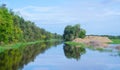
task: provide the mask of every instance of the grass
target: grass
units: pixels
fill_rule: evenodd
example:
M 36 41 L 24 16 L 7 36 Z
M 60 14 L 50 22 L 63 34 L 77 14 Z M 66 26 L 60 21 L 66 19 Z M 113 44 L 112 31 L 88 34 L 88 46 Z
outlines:
M 113 42 L 109 44 L 120 44 L 120 39 L 111 39 L 112 41 Z
M 84 47 L 86 45 L 82 43 L 78 43 L 69 41 L 64 43 L 72 46 L 77 46 Z
M 21 47 L 28 45 L 36 44 L 39 43 L 44 42 L 48 42 L 59 41 L 63 41 L 61 40 L 55 39 L 52 39 L 48 40 L 43 40 L 31 42 L 24 42 L 23 44 L 23 42 L 12 44 L 4 45 L 0 46 L 0 52 L 4 52 L 2 51 L 9 49 L 13 49 Z

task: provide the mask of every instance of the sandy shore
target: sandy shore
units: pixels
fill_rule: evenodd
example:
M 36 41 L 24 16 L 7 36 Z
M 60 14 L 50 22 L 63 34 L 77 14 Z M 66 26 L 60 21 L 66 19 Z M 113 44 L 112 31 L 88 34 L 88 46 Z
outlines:
M 82 38 L 77 38 L 73 40 L 74 41 L 72 42 L 83 43 L 89 46 L 93 46 L 97 48 L 98 47 L 104 48 L 108 46 L 108 44 L 106 44 L 112 42 L 108 37 L 104 37 L 96 36 L 86 36 L 85 38 L 81 39 Z

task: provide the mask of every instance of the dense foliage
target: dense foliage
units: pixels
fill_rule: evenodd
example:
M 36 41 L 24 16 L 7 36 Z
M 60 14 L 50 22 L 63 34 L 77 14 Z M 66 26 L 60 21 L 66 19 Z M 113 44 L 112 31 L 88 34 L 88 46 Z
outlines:
M 120 36 L 116 36 L 108 35 L 103 35 L 101 36 L 105 36 L 111 39 L 120 39 Z
M 73 26 L 70 25 L 66 26 L 64 31 L 63 38 L 65 41 L 71 41 L 76 38 L 84 38 L 86 34 L 86 31 L 84 29 L 80 28 L 80 24 L 77 24 Z
M 37 27 L 34 23 L 34 22 L 24 20 L 23 18 L 16 14 L 11 10 L 8 10 L 5 5 L 1 5 L 3 6 L 0 6 L 0 44 L 12 43 L 16 42 L 25 41 L 30 41 L 41 40 L 45 39 L 43 40 L 52 39 L 54 38 L 57 39 L 61 38 L 61 36 L 55 33 L 54 34 L 47 31 L 41 28 Z

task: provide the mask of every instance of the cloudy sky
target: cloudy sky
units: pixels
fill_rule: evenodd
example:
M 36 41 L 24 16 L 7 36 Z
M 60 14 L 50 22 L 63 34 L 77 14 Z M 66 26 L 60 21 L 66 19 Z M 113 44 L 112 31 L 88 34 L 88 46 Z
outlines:
M 55 32 L 61 34 L 63 34 L 64 28 L 67 25 L 73 25 L 79 23 L 80 23 L 82 28 L 86 29 L 88 35 L 89 34 L 97 34 L 104 35 L 102 34 L 116 35 L 120 35 L 120 28 L 119 30 L 120 24 L 120 0 L 5 0 L 1 0 L 0 3 L 4 3 L 7 4 L 7 7 L 12 9 L 16 12 L 20 12 L 18 13 L 27 20 L 31 20 L 31 21 L 35 22 L 36 25 L 42 28 L 44 28 L 49 31 L 54 33 Z

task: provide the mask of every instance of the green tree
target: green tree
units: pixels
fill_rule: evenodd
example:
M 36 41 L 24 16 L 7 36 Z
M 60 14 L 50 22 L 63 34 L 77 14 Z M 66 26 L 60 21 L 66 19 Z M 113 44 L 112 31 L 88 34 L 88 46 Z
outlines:
M 64 32 L 63 37 L 65 41 L 69 41 L 74 39 L 74 31 L 72 26 L 68 25 L 67 27 L 66 25 Z
M 13 30 L 14 32 L 13 23 L 12 16 L 11 15 L 7 9 L 8 8 L 6 8 L 3 6 L 1 6 L 0 9 L 0 42 L 9 43 L 7 42 L 12 42 L 14 37 L 13 36 Z
M 83 29 L 82 28 L 79 32 L 79 38 L 84 38 L 86 35 L 86 31 Z
M 54 38 L 56 39 L 60 39 L 61 37 L 61 35 L 56 34 L 49 32 L 44 29 L 40 28 L 37 26 L 36 26 L 34 22 L 24 20 L 24 18 L 19 16 L 19 15 L 15 13 L 11 10 L 9 10 L 6 8 L 6 4 L 4 4 L 0 6 L 0 44 L 3 43 L 12 43 L 22 41 L 26 41 L 26 42 L 30 41 L 41 40 L 46 40 Z
M 79 38 L 84 38 L 86 33 L 86 31 L 80 28 L 80 24 L 77 24 L 73 26 L 70 25 L 66 26 L 64 32 L 63 37 L 64 41 L 71 41 L 75 39 L 76 38 L 81 37 Z

